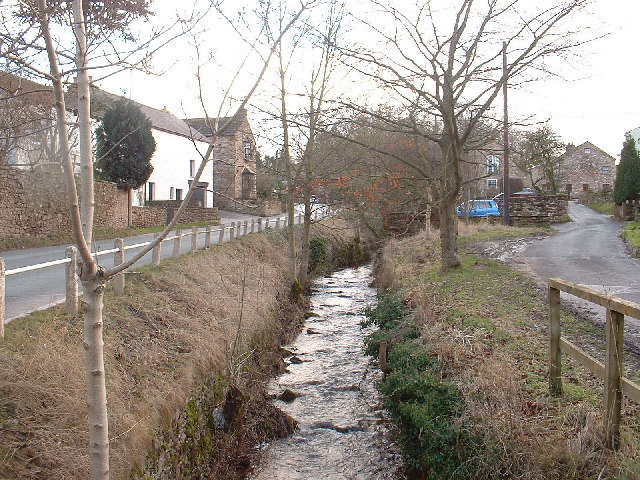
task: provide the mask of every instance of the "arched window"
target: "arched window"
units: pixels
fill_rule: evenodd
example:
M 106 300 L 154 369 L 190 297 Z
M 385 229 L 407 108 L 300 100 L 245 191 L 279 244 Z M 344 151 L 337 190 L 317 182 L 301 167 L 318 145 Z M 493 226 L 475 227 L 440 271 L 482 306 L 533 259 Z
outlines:
M 499 159 L 500 158 L 495 155 L 488 155 L 487 158 L 487 173 L 489 174 L 497 173 L 500 165 L 500 161 Z

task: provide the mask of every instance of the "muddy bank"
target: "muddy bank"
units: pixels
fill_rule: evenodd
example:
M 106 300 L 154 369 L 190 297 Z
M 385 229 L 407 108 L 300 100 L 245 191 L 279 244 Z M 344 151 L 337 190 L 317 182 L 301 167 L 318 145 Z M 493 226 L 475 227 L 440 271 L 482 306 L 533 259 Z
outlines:
M 110 288 L 105 299 L 105 353 L 110 423 L 112 478 L 129 478 L 132 472 L 141 472 L 161 458 L 163 471 L 172 472 L 166 465 L 186 465 L 190 452 L 197 455 L 210 443 L 200 426 L 216 426 L 213 413 L 227 397 L 232 385 L 242 387 L 241 394 L 256 399 L 256 411 L 262 411 L 260 390 L 251 390 L 261 377 L 273 373 L 250 366 L 270 363 L 259 355 L 281 341 L 281 331 L 287 331 L 301 312 L 287 304 L 289 290 L 285 239 L 278 231 L 267 235 L 251 235 L 238 241 L 164 262 L 158 269 L 143 268 L 127 276 L 126 294 L 117 296 Z M 0 412 L 1 478 L 32 479 L 87 478 L 86 415 L 81 318 L 68 319 L 60 308 L 53 308 L 15 321 L 7 326 L 6 339 L 0 346 Z M 346 242 L 352 234 L 351 228 L 333 228 L 330 236 L 332 243 Z M 164 456 L 161 451 L 169 452 L 165 440 L 172 437 L 178 438 L 184 447 Z M 224 427 L 227 432 L 248 425 L 235 423 L 233 411 Z M 237 412 L 252 412 L 250 402 L 239 401 Z M 287 431 L 287 419 L 282 417 L 282 423 L 270 431 Z M 214 447 L 224 459 L 224 448 Z M 188 479 L 194 473 L 182 470 Z M 238 447 L 230 441 L 228 445 L 232 450 Z

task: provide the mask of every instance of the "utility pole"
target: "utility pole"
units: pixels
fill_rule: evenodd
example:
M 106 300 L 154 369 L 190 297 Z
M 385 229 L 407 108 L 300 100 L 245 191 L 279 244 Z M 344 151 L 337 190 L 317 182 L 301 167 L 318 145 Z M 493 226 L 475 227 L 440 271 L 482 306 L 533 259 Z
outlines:
M 510 202 L 509 160 L 509 143 L 508 120 L 507 86 L 508 77 L 507 74 L 507 57 L 506 50 L 507 46 L 506 42 L 503 42 L 503 96 L 504 100 L 503 131 L 503 141 L 504 145 L 503 160 L 503 225 L 510 225 L 510 214 L 509 210 Z

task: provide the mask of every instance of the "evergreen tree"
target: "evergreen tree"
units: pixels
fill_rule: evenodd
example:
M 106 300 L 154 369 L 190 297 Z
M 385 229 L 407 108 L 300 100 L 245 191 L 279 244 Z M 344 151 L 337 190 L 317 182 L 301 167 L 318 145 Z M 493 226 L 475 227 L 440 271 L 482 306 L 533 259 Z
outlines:
M 614 202 L 619 205 L 626 201 L 640 198 L 640 157 L 636 148 L 634 139 L 628 135 L 624 142 L 621 154 L 620 162 L 617 168 L 616 178 L 613 192 Z
M 153 167 L 150 162 L 156 148 L 156 144 L 151 131 L 151 122 L 136 104 L 123 98 L 106 111 L 101 124 L 96 130 L 97 142 L 97 155 L 96 166 L 101 177 L 117 184 L 118 188 L 129 189 L 134 189 L 144 184 L 148 179 L 153 171 Z

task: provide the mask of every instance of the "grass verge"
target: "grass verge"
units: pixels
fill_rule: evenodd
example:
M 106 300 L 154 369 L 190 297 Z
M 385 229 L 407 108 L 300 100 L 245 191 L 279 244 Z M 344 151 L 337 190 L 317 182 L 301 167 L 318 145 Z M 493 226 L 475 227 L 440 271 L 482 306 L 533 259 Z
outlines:
M 506 264 L 462 253 L 462 267 L 441 274 L 435 237 L 423 234 L 401 241 L 392 241 L 385 249 L 378 273 L 378 283 L 401 298 L 412 314 L 402 313 L 394 321 L 380 322 L 377 342 L 387 338 L 393 341 L 389 358 L 390 372 L 380 386 L 388 409 L 398 425 L 408 464 L 419 469 L 424 478 L 443 478 L 592 479 L 599 478 L 622 479 L 640 478 L 638 406 L 626 403 L 623 412 L 623 448 L 617 453 L 607 452 L 600 443 L 602 386 L 594 377 L 565 357 L 563 361 L 564 397 L 555 399 L 547 394 L 547 352 L 546 299 L 535 284 Z M 596 328 L 565 314 L 563 320 L 563 334 L 576 343 L 593 345 L 601 334 Z M 466 240 L 494 238 L 502 234 L 485 232 L 478 235 L 471 233 Z M 417 331 L 417 338 L 396 335 L 398 331 Z M 508 236 L 514 236 L 519 229 L 509 229 Z M 590 353 L 601 357 L 602 353 L 595 348 Z M 430 442 L 439 446 L 431 453 Z
M 624 237 L 630 246 L 634 248 L 640 248 L 640 222 L 635 221 L 633 222 L 629 222 L 625 224 L 624 229 Z

